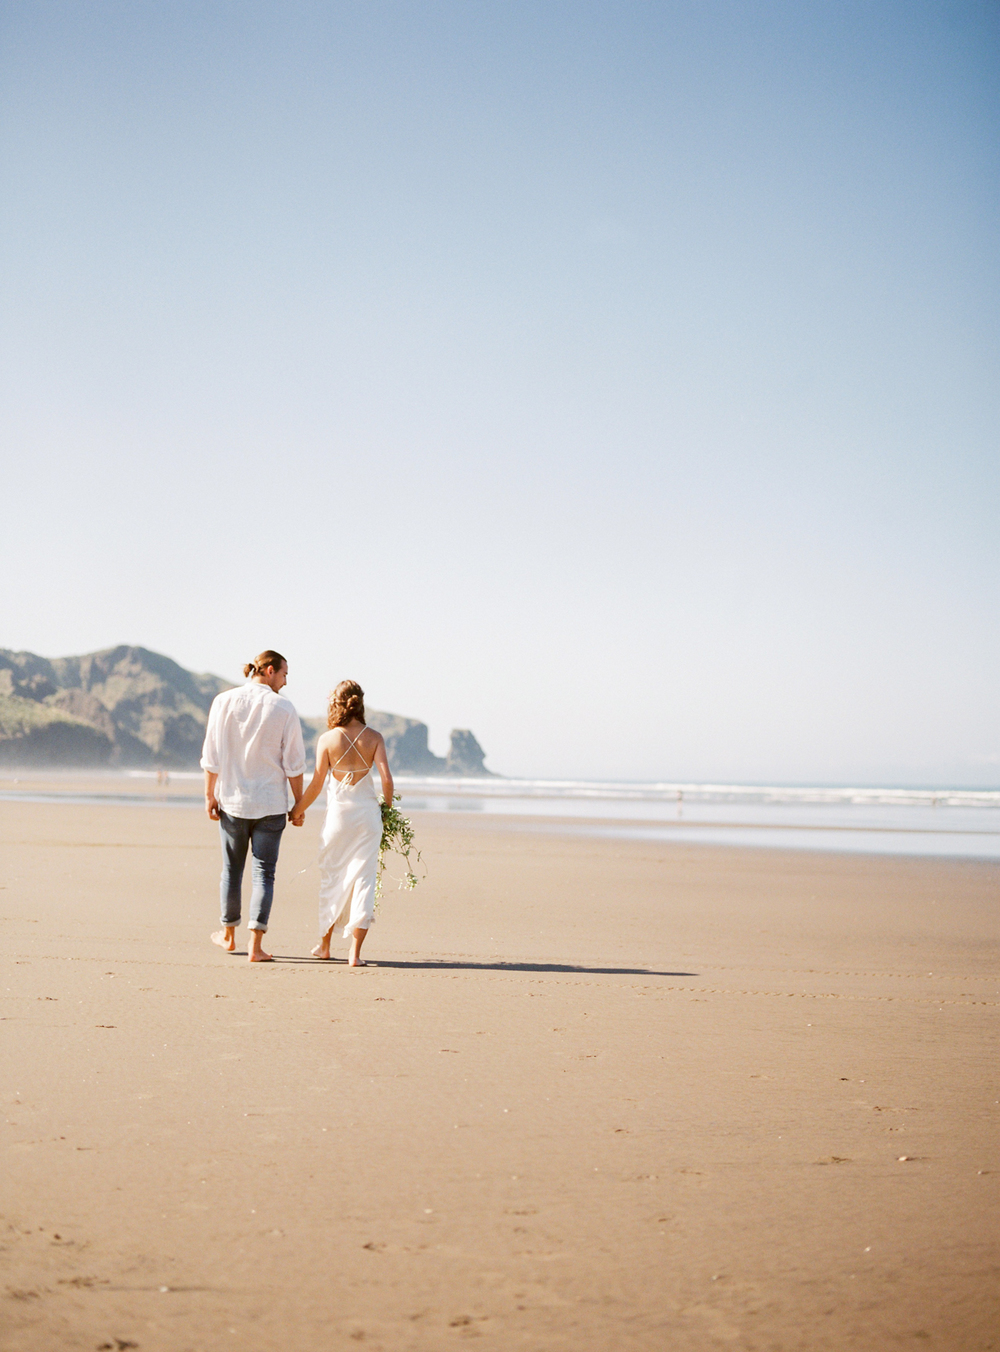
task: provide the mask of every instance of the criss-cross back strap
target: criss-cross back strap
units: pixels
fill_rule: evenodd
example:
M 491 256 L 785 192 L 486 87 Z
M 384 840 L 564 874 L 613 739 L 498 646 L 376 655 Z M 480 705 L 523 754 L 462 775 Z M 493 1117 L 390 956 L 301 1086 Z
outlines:
M 334 772 L 336 768 L 347 754 L 348 750 L 353 749 L 365 760 L 364 754 L 357 745 L 361 732 L 356 739 L 351 739 L 345 729 L 341 729 L 348 738 L 350 745 L 330 767 L 331 773 L 336 778 Z M 371 766 L 366 762 L 364 772 L 353 769 L 344 771 L 344 780 L 340 782 L 352 785 L 356 782 L 354 777 L 358 776 L 358 783 L 369 773 Z
M 357 739 L 351 739 L 344 729 L 341 729 L 348 738 L 350 745 L 333 764 L 334 766 L 339 765 L 340 761 L 347 755 L 348 750 L 352 749 L 357 750 L 364 760 L 364 753 L 361 752 L 357 745 L 357 741 L 360 739 L 361 733 L 359 733 Z

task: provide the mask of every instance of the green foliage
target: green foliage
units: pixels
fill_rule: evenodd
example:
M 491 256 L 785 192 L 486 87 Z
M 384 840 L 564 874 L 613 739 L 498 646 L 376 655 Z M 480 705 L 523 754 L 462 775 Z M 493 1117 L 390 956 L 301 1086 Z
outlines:
M 26 736 L 34 729 L 51 724 L 69 724 L 77 727 L 81 722 L 62 710 L 37 701 L 11 694 L 0 694 L 0 736 L 13 738 Z
M 400 800 L 399 795 L 394 795 L 393 803 L 388 805 L 380 794 L 380 804 L 382 819 L 382 837 L 380 842 L 376 885 L 376 902 L 381 898 L 383 873 L 385 869 L 385 855 L 389 850 L 398 854 L 405 860 L 406 872 L 404 877 L 399 883 L 399 887 L 411 890 L 416 887 L 419 880 L 414 871 L 414 865 L 422 862 L 420 850 L 415 850 L 413 829 L 409 818 L 405 817 L 393 804 Z
M 94 766 L 106 764 L 112 751 L 112 742 L 103 730 L 53 705 L 15 695 L 0 693 L 0 765 Z

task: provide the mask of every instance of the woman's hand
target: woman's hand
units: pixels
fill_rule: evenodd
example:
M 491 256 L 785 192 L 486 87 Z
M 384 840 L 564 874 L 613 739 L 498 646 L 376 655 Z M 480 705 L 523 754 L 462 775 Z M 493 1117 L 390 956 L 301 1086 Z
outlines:
M 384 739 L 381 734 L 377 734 L 378 738 L 373 764 L 378 768 L 384 801 L 391 806 L 394 801 L 394 783 L 388 761 Z
M 317 766 L 311 783 L 301 795 L 295 799 L 294 805 L 288 814 L 289 822 L 294 826 L 301 827 L 304 822 L 305 812 L 318 796 L 323 786 L 326 774 L 329 768 L 328 755 L 322 736 L 317 745 Z

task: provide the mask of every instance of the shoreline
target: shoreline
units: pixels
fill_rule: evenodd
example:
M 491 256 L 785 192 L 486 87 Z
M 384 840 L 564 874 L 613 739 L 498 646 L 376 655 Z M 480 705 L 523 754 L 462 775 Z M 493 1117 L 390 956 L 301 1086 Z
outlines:
M 576 791 L 589 796 L 609 792 L 641 797 L 665 796 L 671 799 L 678 793 L 735 796 L 792 794 L 912 797 L 942 800 L 952 794 L 993 802 L 1000 797 L 1000 788 L 947 783 L 869 784 L 846 781 L 823 783 L 798 782 L 781 784 L 770 781 L 730 783 L 711 781 L 683 781 L 585 780 L 517 777 L 492 773 L 481 777 L 442 774 L 419 775 L 399 770 L 394 777 L 412 789 L 466 792 L 499 796 L 533 790 L 541 796 L 557 796 Z M 203 771 L 196 766 L 184 769 L 168 767 L 152 768 L 100 766 L 86 767 L 3 764 L 0 768 L 0 783 L 29 779 L 64 780 L 68 779 L 131 780 L 156 779 L 162 772 L 172 780 L 203 781 Z
M 591 839 L 704 843 L 719 848 L 763 848 L 901 856 L 1000 859 L 1000 795 L 984 795 L 989 802 L 971 807 L 912 805 L 831 804 L 826 800 L 774 804 L 712 799 L 707 786 L 701 801 L 643 800 L 629 794 L 613 801 L 582 792 L 562 798 L 541 793 L 525 797 L 509 791 L 476 794 L 474 781 L 434 783 L 400 778 L 403 811 L 416 821 L 447 819 L 458 829 L 537 832 Z M 202 808 L 203 798 L 191 786 L 200 776 L 189 773 L 149 788 L 153 772 L 113 772 L 98 777 L 83 771 L 0 777 L 0 803 L 60 804 L 67 807 L 87 805 Z

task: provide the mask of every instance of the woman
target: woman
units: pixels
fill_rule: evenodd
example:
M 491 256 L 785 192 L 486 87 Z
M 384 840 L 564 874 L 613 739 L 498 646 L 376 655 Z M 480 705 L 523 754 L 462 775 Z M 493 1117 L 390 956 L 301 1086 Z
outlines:
M 381 809 L 370 771 L 377 764 L 384 801 L 393 802 L 393 781 L 382 736 L 365 724 L 364 692 L 356 681 L 344 680 L 331 693 L 328 708 L 328 729 L 316 743 L 316 770 L 308 789 L 296 802 L 289 815 L 294 825 L 301 825 L 306 810 L 317 797 L 326 777 L 330 776 L 327 811 L 320 847 L 320 943 L 311 950 L 315 957 L 328 961 L 333 930 L 339 922 L 344 925 L 344 938 L 351 936 L 349 966 L 366 966 L 360 957 L 361 946 L 374 919 L 376 875 L 382 828 Z

